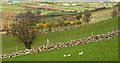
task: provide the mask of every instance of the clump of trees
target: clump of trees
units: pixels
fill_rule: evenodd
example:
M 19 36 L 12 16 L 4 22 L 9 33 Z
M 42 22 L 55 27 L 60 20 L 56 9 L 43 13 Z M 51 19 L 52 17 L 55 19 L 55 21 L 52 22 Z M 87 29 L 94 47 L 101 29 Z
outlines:
M 91 12 L 89 10 L 85 10 L 84 14 L 82 18 L 82 21 L 86 23 L 89 23 L 90 21 L 91 16 Z
M 25 11 L 27 12 L 22 12 L 17 15 L 16 14 L 16 19 L 13 25 L 12 26 L 12 34 L 16 36 L 18 39 L 22 41 L 27 49 L 31 49 L 32 43 L 33 45 L 33 40 L 35 39 L 37 30 L 36 29 L 34 25 L 35 18 L 34 20 L 35 16 L 35 13 L 34 13 L 29 10 Z

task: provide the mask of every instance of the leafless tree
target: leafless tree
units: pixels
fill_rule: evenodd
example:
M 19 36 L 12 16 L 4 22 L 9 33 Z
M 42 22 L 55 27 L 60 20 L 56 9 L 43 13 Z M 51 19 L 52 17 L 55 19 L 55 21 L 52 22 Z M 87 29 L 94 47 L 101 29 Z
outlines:
M 117 3 L 118 10 L 120 13 L 120 2 Z
M 118 10 L 117 9 L 113 9 L 112 13 L 111 14 L 112 18 L 117 17 L 118 13 Z
M 34 24 L 33 26 L 34 21 L 34 17 L 35 17 L 34 13 L 30 12 L 32 11 L 29 11 L 25 12 L 23 14 L 23 12 L 17 15 L 17 16 L 16 20 L 12 26 L 12 32 L 18 39 L 22 41 L 27 49 L 31 49 L 32 43 L 33 45 L 33 40 L 35 39 L 37 30 L 36 31 Z
M 86 23 L 89 23 L 91 16 L 91 14 L 89 10 L 85 10 L 84 14 L 82 18 L 82 21 Z

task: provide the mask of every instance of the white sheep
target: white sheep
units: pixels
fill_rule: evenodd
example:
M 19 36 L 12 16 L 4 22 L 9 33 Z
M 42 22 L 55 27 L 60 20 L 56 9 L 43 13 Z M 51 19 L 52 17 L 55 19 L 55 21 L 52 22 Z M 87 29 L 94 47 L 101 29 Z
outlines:
M 68 54 L 68 57 L 72 55 L 70 54 Z
M 66 55 L 65 53 L 64 57 L 68 56 Z
M 83 54 L 83 51 L 82 51 L 78 54 L 81 55 Z

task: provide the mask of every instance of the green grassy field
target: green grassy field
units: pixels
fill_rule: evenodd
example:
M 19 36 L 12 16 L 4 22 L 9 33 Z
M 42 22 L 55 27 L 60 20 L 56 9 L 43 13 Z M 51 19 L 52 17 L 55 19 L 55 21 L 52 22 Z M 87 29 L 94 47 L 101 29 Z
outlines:
M 41 45 L 46 44 L 47 39 L 49 39 L 51 43 L 52 41 L 52 43 L 63 42 L 70 41 L 71 39 L 75 39 L 80 38 L 87 37 L 92 35 L 93 32 L 95 34 L 93 35 L 100 34 L 112 31 L 112 29 L 117 30 L 118 28 L 118 22 L 117 18 L 112 18 L 114 19 L 109 19 L 109 20 L 98 22 L 99 23 L 90 24 L 74 29 L 65 31 L 55 32 L 51 32 L 43 34 L 38 34 L 38 35 L 34 41 L 33 46 L 36 48 L 40 46 Z M 3 54 L 7 53 L 11 53 L 16 51 L 16 46 L 17 48 L 17 50 L 21 50 L 25 49 L 23 43 L 21 41 L 17 41 L 14 36 L 3 36 L 2 39 L 2 43 L 3 47 L 2 45 L 3 51 L 2 49 Z
M 75 10 L 80 12 L 88 9 L 91 10 L 95 9 L 94 8 L 94 7 L 85 8 L 84 6 L 75 6 L 77 7 L 73 6 L 70 7 L 64 6 L 59 7 L 62 8 L 66 11 L 75 11 Z
M 0 7 L 1 10 L 2 8 L 2 12 L 18 12 L 25 11 L 25 8 L 17 6 L 18 5 L 2 5 L 4 6 Z M 50 13 L 53 12 L 59 12 L 57 11 L 45 10 L 40 9 L 41 13 L 44 14 Z
M 50 17 L 52 18 L 48 18 L 40 21 L 40 24 L 43 24 L 43 22 L 50 23 L 57 23 L 58 22 L 58 18 L 60 17 Z
M 89 3 L 77 2 L 71 2 L 73 3 L 68 2 L 71 4 L 79 4 L 83 6 L 61 6 L 53 5 L 53 7 L 56 7 L 64 9 L 66 11 L 73 11 L 75 10 L 79 11 L 83 11 L 87 9 L 91 10 L 95 8 L 96 6 L 100 7 L 98 6 L 104 6 L 104 4 L 96 3 L 91 3 L 93 2 Z M 24 8 L 17 6 L 17 5 L 21 5 L 20 4 L 15 3 L 17 4 L 9 5 L 7 3 L 3 3 L 2 8 L 1 7 L 0 9 L 2 9 L 3 12 L 19 12 L 24 11 Z M 42 14 L 48 14 L 46 13 L 57 12 L 55 11 L 45 10 L 41 10 Z M 37 5 L 40 3 L 36 2 L 32 2 L 34 3 L 31 3 L 31 5 Z M 114 3 L 107 3 L 107 6 L 111 5 L 109 6 L 114 5 L 116 4 Z M 26 5 L 28 3 L 23 3 L 25 2 L 21 3 L 21 4 L 22 5 Z M 59 2 L 55 3 L 58 4 L 59 4 Z M 65 4 L 65 2 L 62 3 Z M 67 4 L 69 3 L 67 2 L 66 2 Z M 88 6 L 88 8 L 85 7 Z
M 17 12 L 24 11 L 24 8 L 20 7 L 16 5 L 2 5 L 2 7 L 0 9 L 2 9 L 2 12 Z
M 41 53 L 27 55 L 23 56 L 15 57 L 16 58 L 3 59 L 3 61 L 118 61 L 118 37 L 115 37 L 111 39 L 105 39 L 97 42 L 85 44 L 77 46 L 65 48 L 60 49 L 52 51 L 41 52 Z M 84 54 L 80 56 L 77 54 L 81 51 L 85 52 L 84 53 Z M 64 57 L 63 55 L 65 54 L 71 54 L 71 56 L 69 57 Z
M 111 15 L 111 11 L 116 7 L 112 8 L 110 8 L 102 10 L 101 10 L 94 12 L 90 13 L 92 14 L 91 17 L 93 19 L 95 20 L 91 20 L 90 23 L 98 22 L 110 19 L 111 17 L 112 19 Z M 49 18 L 39 21 L 39 24 L 43 24 L 43 22 L 50 23 L 58 23 L 58 21 L 59 17 L 53 17 Z M 59 29 L 63 29 L 68 28 L 68 26 L 63 26 Z M 62 12 L 60 12 L 53 12 L 49 14 L 57 14 L 58 13 L 58 14 Z M 56 28 L 58 29 L 60 27 L 53 27 L 53 29 L 57 29 Z M 49 29 L 50 28 L 45 28 L 43 29 L 47 31 Z M 81 26 L 81 24 L 77 25 L 80 26 Z M 76 27 L 74 25 L 71 26 Z M 67 20 L 66 19 L 66 21 L 67 21 Z M 65 22 L 65 21 L 64 20 L 64 22 Z M 41 31 L 42 31 L 42 30 L 41 29 Z
M 111 9 L 106 9 L 94 12 L 90 13 L 92 14 L 91 17 L 93 19 L 95 20 L 91 20 L 90 23 L 93 23 L 102 21 L 107 20 L 113 18 L 111 16 L 111 12 L 113 8 L 109 8 Z M 52 18 L 48 18 L 40 21 L 40 25 L 42 23 L 43 25 L 43 22 L 50 23 L 58 23 L 58 21 L 59 17 L 50 17 Z M 61 26 L 63 27 L 58 28 L 60 27 L 53 27 L 53 29 L 59 29 L 57 28 L 61 29 L 64 29 L 69 27 L 67 26 Z M 47 31 L 49 29 L 50 28 L 45 28 L 43 29 Z M 74 27 L 75 27 L 75 25 L 71 25 Z M 81 26 L 81 24 L 77 25 L 80 26 Z M 65 22 L 65 21 L 64 20 L 64 22 Z M 42 31 L 42 30 L 41 29 L 41 31 Z
M 111 14 L 110 16 L 112 10 L 115 8 L 107 8 L 109 9 L 105 9 L 94 12 L 90 13 L 93 15 L 91 15 L 95 22 L 96 20 L 96 22 L 104 20 L 109 19 L 111 18 Z M 58 18 L 60 17 L 50 17 L 52 18 L 48 18 L 40 21 L 40 23 L 46 22 L 47 23 L 57 23 L 58 22 Z M 51 14 L 63 14 L 65 13 L 57 12 L 50 12 L 52 13 L 48 13 L 48 15 Z M 92 19 L 91 22 L 93 22 Z M 103 16 L 103 14 L 104 14 L 104 15 Z M 99 18 L 99 19 L 98 20 L 98 18 Z
M 60 49 L 53 51 L 48 51 L 35 54 L 27 55 L 13 58 L 7 59 L 3 59 L 3 61 L 117 61 L 118 59 L 118 37 L 115 37 L 109 40 L 108 39 L 92 43 L 67 48 Z M 51 32 L 40 34 L 38 32 L 37 36 L 38 35 L 34 41 L 32 48 L 38 48 L 38 47 L 47 43 L 47 39 L 48 39 L 53 43 L 61 42 L 65 42 L 76 39 L 81 38 L 87 37 L 92 35 L 92 32 L 95 35 L 109 32 L 113 30 L 117 30 L 118 28 L 118 18 L 114 18 L 110 19 L 111 18 L 110 13 L 113 10 L 111 9 L 104 9 L 106 10 L 99 11 L 92 13 L 92 17 L 96 20 L 94 21 L 100 21 L 100 22 L 90 24 L 82 26 L 82 27 L 77 28 L 65 31 Z M 24 50 L 25 48 L 24 44 L 20 41 L 14 36 L 3 36 L 2 39 L 2 53 L 5 54 L 9 53 L 13 53 L 17 51 Z M 1 10 L 2 8 L 3 12 L 19 12 L 23 10 L 24 9 L 15 5 L 11 5 L 9 6 L 4 6 L 0 8 Z M 80 6 L 73 8 L 75 7 L 67 7 L 63 6 L 62 8 L 67 9 L 65 10 L 70 10 L 72 9 L 81 11 L 86 9 L 84 8 L 78 7 Z M 52 22 L 56 23 L 58 17 L 53 17 L 55 18 L 49 18 L 42 21 L 40 22 Z M 41 10 L 42 14 L 51 13 L 55 11 L 53 11 Z M 71 57 L 63 57 L 64 54 L 68 54 L 69 52 L 71 55 Z M 84 54 L 80 56 L 78 55 L 79 51 L 84 51 Z M 97 5 L 98 4 L 92 3 L 93 4 Z M 104 21 L 101 21 L 102 19 Z M 109 20 L 104 20 L 107 19 Z M 92 7 L 91 9 L 93 9 Z M 109 13 L 106 13 L 107 12 Z

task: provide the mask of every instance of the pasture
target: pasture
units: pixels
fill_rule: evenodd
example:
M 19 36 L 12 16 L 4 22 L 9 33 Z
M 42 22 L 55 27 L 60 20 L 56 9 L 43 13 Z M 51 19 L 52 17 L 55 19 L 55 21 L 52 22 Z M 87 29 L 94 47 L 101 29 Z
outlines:
M 111 7 L 117 3 L 92 3 L 92 2 L 91 3 L 83 3 L 83 2 L 72 2 L 72 3 L 69 3 L 69 2 L 62 2 L 60 3 L 60 2 L 57 2 L 53 4 L 46 3 L 46 5 L 52 5 L 53 7 L 61 8 L 61 9 L 64 9 L 65 11 L 75 11 L 75 10 L 79 12 L 80 12 L 85 10 L 88 9 L 88 10 L 92 10 L 95 9 L 96 7 L 103 7 L 103 6 Z M 2 7 L 0 9 L 2 9 L 2 12 L 20 12 L 25 10 L 25 8 L 19 6 L 19 5 L 29 5 L 28 3 L 12 4 L 12 5 L 5 3 L 2 4 Z M 43 9 L 40 9 L 42 13 L 42 14 L 47 14 L 47 13 L 56 12 L 56 11 L 51 11 L 51 10 L 43 10 Z M 71 4 L 75 4 L 78 5 L 78 6 L 64 6 L 64 5 L 58 5 L 58 4 L 68 4 L 71 5 Z M 39 3 L 37 2 L 30 3 L 30 5 L 38 5 Z M 80 6 L 79 6 L 80 5 Z
M 90 22 L 92 22 L 96 21 L 97 22 L 109 19 L 111 18 L 111 14 L 110 16 L 112 9 L 115 9 L 113 8 L 107 8 L 109 9 L 105 9 L 97 11 L 90 13 L 93 15 L 91 17 L 95 20 Z M 49 23 L 57 23 L 58 22 L 58 18 L 60 17 L 50 17 L 52 18 L 48 18 L 40 21 L 40 23 L 44 22 Z M 51 14 L 64 14 L 61 12 L 50 12 L 52 13 L 48 13 L 48 15 Z M 103 16 L 103 14 L 104 14 L 104 15 Z M 98 20 L 98 18 L 99 18 L 99 19 Z
M 2 8 L 2 12 L 15 12 L 16 13 L 25 11 L 25 8 L 21 7 L 17 5 L 2 5 L 4 6 L 0 7 L 1 10 Z M 40 9 L 41 13 L 43 14 L 52 13 L 50 12 L 55 12 L 57 11 L 44 10 Z
M 35 28 L 38 24 L 39 29 L 36 28 L 37 32 L 37 35 L 34 40 L 31 48 L 37 48 L 43 45 L 47 44 L 48 39 L 50 43 L 63 43 L 78 39 L 85 38 L 93 35 L 102 34 L 113 31 L 114 30 L 118 30 L 118 18 L 120 18 L 120 16 L 116 17 L 111 16 L 112 11 L 115 9 L 117 8 L 112 6 L 116 5 L 116 3 L 111 3 L 107 2 L 103 3 L 93 2 L 88 3 L 84 2 L 61 2 L 47 3 L 46 1 L 45 5 L 46 7 L 44 8 L 39 9 L 41 13 L 40 15 L 34 13 L 36 9 L 37 8 L 31 8 L 32 11 L 34 15 L 34 19 L 37 19 L 32 22 L 36 23 L 29 28 L 34 27 L 34 25 L 36 25 Z M 86 44 L 83 44 L 71 47 L 57 49 L 57 50 L 48 51 L 44 51 L 39 53 L 31 54 L 15 57 L 3 59 L 3 61 L 118 61 L 118 37 L 112 37 L 114 38 L 99 40 L 99 41 Z M 67 25 L 59 27 L 59 25 L 56 27 L 51 27 L 52 25 L 61 24 L 59 19 L 62 18 L 60 19 L 64 18 L 66 12 L 67 13 L 77 13 L 82 12 L 86 10 L 93 10 L 97 8 L 101 8 L 102 7 L 106 7 L 106 9 L 101 9 L 90 13 L 91 15 L 89 19 L 88 17 L 88 21 L 90 18 L 90 22 L 85 24 L 81 17 L 79 21 L 83 23 L 81 24 Z M 13 53 L 24 50 L 26 49 L 24 43 L 15 36 L 14 36 L 11 34 L 6 35 L 8 34 L 2 36 L 2 54 L 8 54 Z M 19 5 L 32 5 L 37 5 L 41 3 L 35 2 L 31 2 L 33 3 L 28 2 L 30 3 L 26 3 L 12 4 L 2 4 L 2 8 L 1 6 L 0 9 L 3 9 L 0 12 L 5 12 L 6 14 L 3 21 L 7 20 L 6 21 L 5 24 L 9 23 L 8 27 L 9 26 L 12 26 L 11 22 L 13 23 L 13 21 L 12 19 L 14 19 L 15 15 L 13 16 L 11 15 L 10 17 L 7 13 L 11 13 L 12 12 L 14 14 L 19 13 L 23 11 L 23 12 L 27 10 L 27 8 L 21 7 Z M 66 19 L 63 20 L 64 23 L 62 25 L 67 22 L 68 22 L 69 20 L 70 24 L 77 19 L 75 19 L 71 17 L 73 17 L 77 16 L 77 14 L 75 15 L 68 15 Z M 40 27 L 39 25 L 43 24 L 44 23 L 49 24 L 53 23 L 50 26 L 41 28 Z M 56 11 L 52 9 L 54 7 L 62 9 L 64 9 L 64 11 Z M 51 28 L 51 30 L 58 30 L 56 31 L 48 31 L 49 28 Z M 79 55 L 82 50 L 83 54 L 81 55 Z M 51 8 L 47 8 L 46 9 L 47 6 L 51 6 Z M 85 13 L 84 14 L 83 12 L 82 17 L 84 17 Z M 60 16 L 56 15 L 54 14 L 60 14 Z M 3 29 L 2 32 L 7 30 Z M 77 5 L 75 6 L 71 5 L 73 4 Z M 14 17 L 10 19 L 9 18 L 11 17 L 11 16 Z M 36 16 L 40 18 L 40 19 L 35 18 L 37 17 Z M 27 33 L 32 31 L 27 31 L 29 32 L 24 32 Z M 69 18 L 72 18 L 71 21 Z M 41 31 L 43 32 L 45 33 L 41 33 Z M 32 34 L 28 34 L 26 35 L 30 35 Z M 10 32 L 12 32 L 11 29 Z M 28 38 L 27 36 L 26 40 Z M 28 42 L 30 42 L 29 39 Z M 26 27 L 25 30 L 27 29 Z M 69 30 L 67 29 L 70 28 Z M 67 3 L 67 7 L 66 5 Z M 63 12 L 63 16 L 62 14 Z M 5 18 L 6 16 L 6 20 Z M 15 21 L 14 23 L 16 23 Z M 17 33 L 19 33 L 18 31 Z M 30 39 L 32 39 L 31 37 Z M 4 22 L 2 23 L 3 24 Z M 46 32 L 47 31 L 49 32 Z M 69 56 L 66 56 L 67 55 Z
M 52 51 L 47 51 L 35 54 L 26 55 L 13 58 L 5 59 L 2 60 L 5 61 L 118 61 L 118 37 L 114 37 L 114 38 L 108 40 L 108 39 L 103 40 L 87 44 L 77 46 L 65 48 L 60 49 Z M 84 53 L 84 54 L 81 55 L 77 54 L 81 51 L 85 52 Z M 71 54 L 71 56 L 67 57 L 69 56 L 64 57 L 64 54 Z
M 113 30 L 117 30 L 118 28 L 118 22 L 117 18 L 112 18 L 114 19 L 108 19 L 110 20 L 103 21 L 96 23 L 90 24 L 74 29 L 65 31 L 55 32 L 51 32 L 43 34 L 38 34 L 38 35 L 35 40 L 33 44 L 33 47 L 37 48 L 38 47 L 41 45 L 47 44 L 46 43 L 47 39 L 51 40 L 49 41 L 53 43 L 59 42 L 63 42 L 70 41 L 72 39 L 76 39 L 86 37 L 91 36 L 93 32 L 94 35 L 99 34 L 105 33 Z M 17 40 L 16 37 L 12 36 L 3 36 L 2 38 L 3 42 L 2 40 L 3 50 L 3 54 L 5 53 L 9 53 L 16 52 L 16 46 L 18 51 L 21 50 L 25 49 L 23 44 L 22 43 L 22 42 Z

